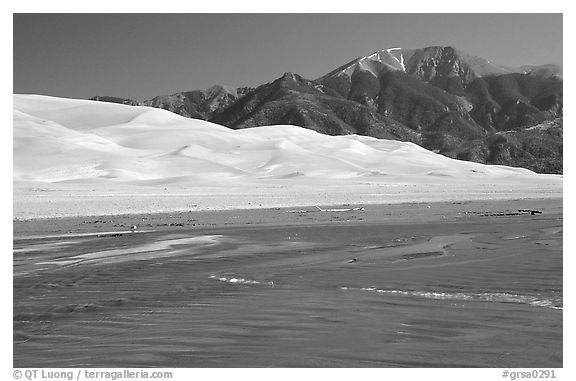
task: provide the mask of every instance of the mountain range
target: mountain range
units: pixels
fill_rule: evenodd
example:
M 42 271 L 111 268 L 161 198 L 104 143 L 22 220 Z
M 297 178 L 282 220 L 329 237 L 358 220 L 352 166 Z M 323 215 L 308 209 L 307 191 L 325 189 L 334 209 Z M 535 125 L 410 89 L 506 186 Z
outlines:
M 522 167 L 541 173 L 562 173 L 563 143 L 563 74 L 561 65 L 524 65 L 516 68 L 499 65 L 451 47 L 434 46 L 420 49 L 388 48 L 353 60 L 314 80 L 304 78 L 296 73 L 286 73 L 277 79 L 254 88 L 248 87 L 235 88 L 218 85 L 205 90 L 196 90 L 158 96 L 142 102 L 106 96 L 90 98 L 99 101 L 161 108 L 189 118 L 205 120 L 234 129 L 291 124 L 329 135 L 347 135 L 354 134 L 415 143 L 434 152 L 453 158 L 481 163 Z

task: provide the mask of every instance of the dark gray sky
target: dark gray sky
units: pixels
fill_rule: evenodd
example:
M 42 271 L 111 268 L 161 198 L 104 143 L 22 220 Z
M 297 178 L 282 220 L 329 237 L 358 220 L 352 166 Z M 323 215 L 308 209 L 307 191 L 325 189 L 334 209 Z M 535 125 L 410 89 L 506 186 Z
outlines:
M 562 14 L 14 14 L 13 93 L 33 93 L 75 98 L 87 98 L 97 95 L 108 95 L 143 100 L 158 95 L 210 87 L 215 84 L 235 86 L 253 86 L 272 81 L 289 70 L 307 78 L 314 79 L 355 58 L 389 47 L 417 48 L 434 45 L 449 45 L 504 65 L 562 63 Z

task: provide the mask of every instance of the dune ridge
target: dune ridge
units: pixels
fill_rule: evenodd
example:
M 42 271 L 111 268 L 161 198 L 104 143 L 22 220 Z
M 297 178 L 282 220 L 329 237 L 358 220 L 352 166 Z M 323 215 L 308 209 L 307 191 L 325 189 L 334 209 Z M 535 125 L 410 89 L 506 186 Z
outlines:
M 409 184 L 414 195 L 447 191 L 447 198 L 475 198 L 474 194 L 500 194 L 510 192 L 516 197 L 520 194 L 549 197 L 560 197 L 562 192 L 562 175 L 538 175 L 526 169 L 485 165 L 451 159 L 424 149 L 415 144 L 356 135 L 330 136 L 296 126 L 286 125 L 234 130 L 208 122 L 186 118 L 161 109 L 34 95 L 14 95 L 14 162 L 13 171 L 15 216 L 32 216 L 98 214 L 83 202 L 73 207 L 74 200 L 90 200 L 92 195 L 102 206 L 102 214 L 205 208 L 223 209 L 232 207 L 306 205 L 306 198 L 323 191 L 323 198 L 309 201 L 328 203 L 378 201 L 387 197 L 383 190 Z M 173 199 L 166 205 L 165 197 Z M 132 200 L 127 204 L 122 198 Z

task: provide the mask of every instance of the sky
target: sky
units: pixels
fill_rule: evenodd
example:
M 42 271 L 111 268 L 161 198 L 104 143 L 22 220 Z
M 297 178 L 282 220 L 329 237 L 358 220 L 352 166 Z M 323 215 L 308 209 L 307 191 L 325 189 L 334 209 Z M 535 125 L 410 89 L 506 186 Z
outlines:
M 389 47 L 419 48 L 434 45 L 451 46 L 499 64 L 513 66 L 527 64 L 562 63 L 562 14 L 304 14 L 102 14 L 14 13 L 13 18 L 13 92 L 40 94 L 83 99 L 99 95 L 115 96 L 143 100 L 159 95 L 206 88 L 219 84 L 236 87 L 255 86 L 272 81 L 286 72 L 294 72 L 310 79 L 315 79 L 353 59 Z

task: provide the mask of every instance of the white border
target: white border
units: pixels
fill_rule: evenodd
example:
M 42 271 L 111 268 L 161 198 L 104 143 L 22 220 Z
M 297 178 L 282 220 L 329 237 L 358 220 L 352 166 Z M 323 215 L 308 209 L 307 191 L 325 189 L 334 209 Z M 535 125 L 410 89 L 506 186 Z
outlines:
M 506 1 L 485 0 L 480 2 L 448 1 L 428 1 L 392 2 L 378 1 L 352 2 L 293 0 L 288 2 L 258 1 L 222 1 L 208 2 L 176 0 L 161 2 L 99 0 L 95 2 L 67 1 L 44 1 L 34 0 L 3 4 L 2 21 L 3 50 L 12 52 L 12 13 L 252 13 L 283 13 L 287 10 L 297 13 L 564 13 L 564 63 L 573 63 L 573 49 L 570 42 L 576 20 L 571 5 L 568 1 Z M 387 380 L 414 379 L 437 380 L 502 380 L 502 369 L 288 369 L 173 369 L 176 380 L 192 380 L 201 377 L 260 380 L 268 380 L 272 377 L 315 379 L 334 378 L 338 379 Z M 11 178 L 12 168 L 11 112 L 7 109 L 12 106 L 12 59 L 4 58 L 2 64 L 3 85 L 9 88 L 2 92 L 2 104 L 5 108 L 2 114 L 2 173 L 6 180 L 3 189 L 2 205 L 5 216 L 2 220 L 2 230 L 6 236 L 2 241 L 2 269 L 4 310 L 2 316 L 2 379 L 12 379 L 12 274 L 11 254 L 12 228 L 11 214 L 12 206 Z M 572 323 L 574 319 L 574 255 L 571 244 L 565 241 L 564 260 L 564 322 L 564 369 L 558 369 L 557 380 L 576 380 L 574 362 L 574 331 Z M 569 235 L 574 229 L 572 185 L 574 158 L 571 148 L 574 138 L 573 95 L 574 84 L 571 73 L 567 69 L 564 74 L 565 87 L 568 95 L 565 100 L 565 147 L 569 148 L 565 154 L 565 183 L 564 218 L 565 230 Z

